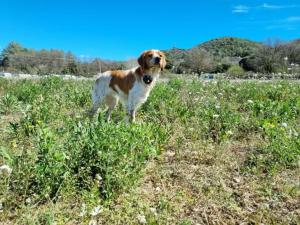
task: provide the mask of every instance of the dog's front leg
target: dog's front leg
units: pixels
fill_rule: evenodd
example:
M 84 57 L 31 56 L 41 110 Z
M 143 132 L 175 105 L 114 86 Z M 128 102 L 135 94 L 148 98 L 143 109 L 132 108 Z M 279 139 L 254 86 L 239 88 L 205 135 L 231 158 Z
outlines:
M 136 115 L 136 111 L 133 109 L 128 109 L 128 115 L 127 122 L 134 123 L 135 121 Z

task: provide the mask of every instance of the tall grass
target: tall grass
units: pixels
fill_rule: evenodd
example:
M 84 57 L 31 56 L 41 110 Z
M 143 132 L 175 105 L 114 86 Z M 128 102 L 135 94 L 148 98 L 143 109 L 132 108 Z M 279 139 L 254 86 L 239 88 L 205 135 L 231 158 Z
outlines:
M 17 211 L 30 201 L 30 205 L 38 205 L 67 196 L 78 198 L 84 198 L 91 195 L 105 204 L 136 183 L 141 176 L 141 172 L 148 160 L 155 157 L 167 148 L 170 139 L 174 139 L 178 142 L 200 140 L 218 145 L 223 143 L 255 140 L 256 146 L 255 150 L 247 153 L 247 158 L 244 168 L 246 173 L 264 172 L 271 175 L 283 167 L 296 168 L 299 161 L 300 149 L 299 127 L 300 119 L 300 88 L 299 83 L 278 82 L 274 83 L 259 83 L 255 82 L 233 83 L 221 80 L 205 83 L 195 80 L 186 81 L 175 79 L 157 85 L 146 104 L 142 106 L 138 116 L 139 120 L 138 124 L 126 125 L 124 121 L 125 112 L 120 108 L 113 113 L 113 122 L 105 123 L 101 114 L 98 121 L 85 118 L 84 113 L 90 105 L 90 91 L 92 83 L 88 81 L 64 81 L 58 78 L 47 78 L 37 81 L 0 80 L 0 90 L 2 90 L 0 114 L 1 118 L 0 163 L 8 165 L 13 169 L 11 176 L 0 181 L 0 198 L 5 212 Z M 5 121 L 5 115 L 19 113 L 19 117 Z

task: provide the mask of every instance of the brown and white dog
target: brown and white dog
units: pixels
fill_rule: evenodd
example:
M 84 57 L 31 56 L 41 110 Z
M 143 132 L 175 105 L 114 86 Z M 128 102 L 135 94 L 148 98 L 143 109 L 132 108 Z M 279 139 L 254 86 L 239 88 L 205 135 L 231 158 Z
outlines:
M 109 107 L 106 113 L 106 120 L 109 121 L 112 112 L 120 100 L 126 108 L 131 122 L 135 122 L 135 115 L 136 111 L 148 98 L 149 94 L 159 77 L 160 72 L 166 67 L 166 59 L 164 53 L 158 50 L 148 50 L 143 52 L 138 59 L 139 67 L 128 70 L 122 70 L 108 71 L 100 75 L 96 81 L 92 93 L 92 97 L 93 105 L 89 112 L 90 116 L 93 116 L 97 111 L 101 104 L 104 103 Z

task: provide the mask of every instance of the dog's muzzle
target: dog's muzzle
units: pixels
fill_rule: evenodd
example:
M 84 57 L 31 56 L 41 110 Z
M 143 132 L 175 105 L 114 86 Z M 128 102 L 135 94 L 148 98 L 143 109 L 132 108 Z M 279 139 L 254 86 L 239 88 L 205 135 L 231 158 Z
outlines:
M 144 75 L 143 78 L 144 83 L 146 84 L 150 84 L 153 80 L 152 76 L 148 75 Z
M 158 57 L 154 58 L 154 63 L 156 64 L 160 64 L 160 60 L 162 60 Z

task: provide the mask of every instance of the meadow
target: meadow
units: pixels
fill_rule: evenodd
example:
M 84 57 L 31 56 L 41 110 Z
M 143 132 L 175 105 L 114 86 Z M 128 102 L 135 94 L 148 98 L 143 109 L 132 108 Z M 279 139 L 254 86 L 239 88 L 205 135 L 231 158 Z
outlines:
M 127 125 L 124 120 L 126 112 L 120 107 L 114 112 L 110 123 L 104 122 L 104 112 L 100 112 L 99 119 L 88 119 L 84 113 L 91 105 L 90 92 L 93 82 L 89 80 L 63 80 L 57 77 L 34 80 L 18 80 L 0 79 L 0 166 L 5 165 L 12 169 L 10 174 L 0 173 L 0 224 L 176 224 L 300 224 L 300 83 L 292 81 L 257 82 L 253 81 L 234 82 L 220 79 L 206 82 L 195 79 L 184 79 L 172 78 L 167 82 L 159 83 L 152 92 L 148 100 L 138 112 L 137 123 Z

